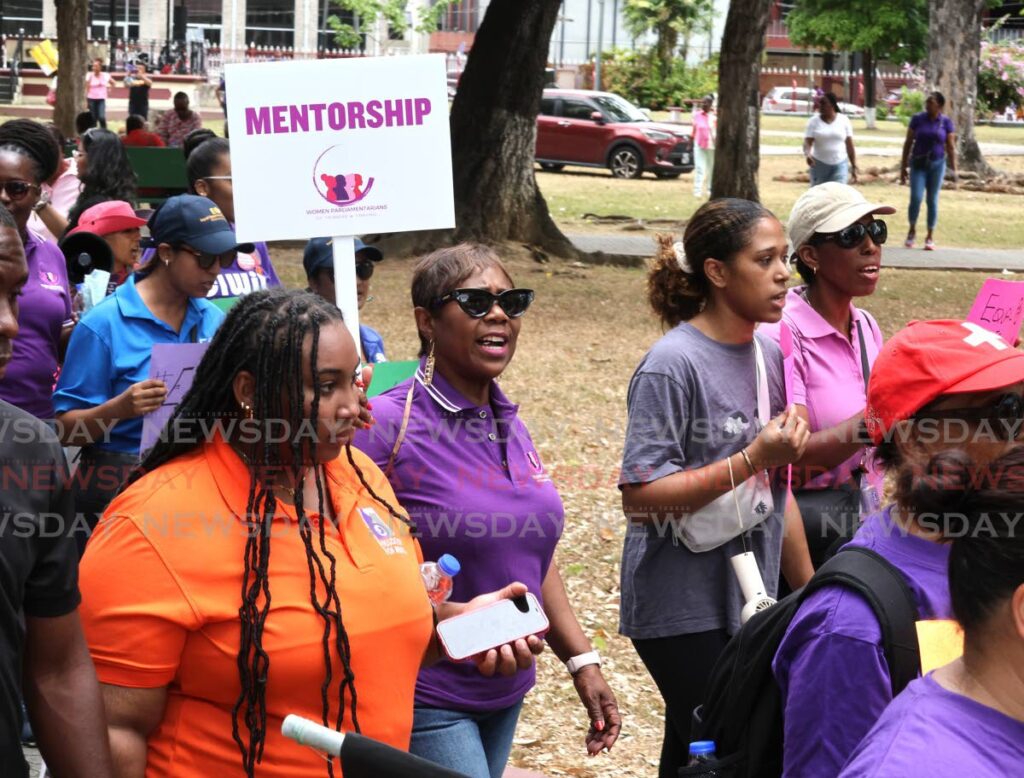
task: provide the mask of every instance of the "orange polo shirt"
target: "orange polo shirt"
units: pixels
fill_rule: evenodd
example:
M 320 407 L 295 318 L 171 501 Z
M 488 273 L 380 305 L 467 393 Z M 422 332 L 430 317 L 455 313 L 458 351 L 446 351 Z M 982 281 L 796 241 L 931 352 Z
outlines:
M 172 461 L 137 481 L 109 506 L 82 560 L 80 579 L 84 630 L 101 683 L 138 688 L 168 687 L 164 720 L 149 737 L 146 777 L 203 778 L 241 774 L 241 755 L 232 737 L 231 711 L 240 691 L 237 657 L 244 548 L 248 529 L 239 518 L 245 513 L 249 482 L 248 469 L 229 446 L 220 438 Z M 360 484 L 344 455 L 326 466 L 327 484 L 339 526 L 327 523 L 324 543 L 336 560 L 336 586 L 350 643 L 359 721 L 363 734 L 402 749 L 409 748 L 415 681 L 432 632 L 432 614 L 417 567 L 422 558 L 417 541 Z M 263 778 L 320 778 L 326 774 L 323 756 L 280 735 L 281 720 L 291 712 L 319 722 L 325 666 L 321 641 L 325 623 L 312 608 L 306 551 L 290 506 L 278 505 L 291 515 L 274 519 L 269 564 L 271 603 L 262 641 L 270 659 L 266 696 L 268 714 L 264 758 L 256 773 Z M 354 458 L 374 492 L 397 508 L 398 504 L 384 475 L 368 457 L 353 449 Z M 338 708 L 337 682 L 342 672 L 332 633 L 331 722 Z M 343 730 L 352 729 L 348 696 Z M 323 602 L 324 587 L 317 583 L 317 596 Z M 315 528 L 312 547 L 320 548 Z

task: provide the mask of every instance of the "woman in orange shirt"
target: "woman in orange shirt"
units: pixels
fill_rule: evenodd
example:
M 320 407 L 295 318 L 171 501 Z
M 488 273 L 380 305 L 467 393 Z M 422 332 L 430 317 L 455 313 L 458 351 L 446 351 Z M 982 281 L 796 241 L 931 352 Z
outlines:
M 335 307 L 308 293 L 272 289 L 247 295 L 228 314 L 195 372 L 195 380 L 133 479 L 107 510 L 87 548 L 81 570 L 83 622 L 104 695 L 111 746 L 120 776 L 195 778 L 237 774 L 240 760 L 246 776 L 301 778 L 334 774 L 322 756 L 281 736 L 281 720 L 291 712 L 407 750 L 411 728 L 415 680 L 420 666 L 438 658 L 432 615 L 419 572 L 420 550 L 383 474 L 367 457 L 349 447 L 363 398 L 355 346 Z M 476 657 L 481 672 L 509 674 L 530 666 L 542 643 L 533 637 Z M 468 603 L 438 606 L 437 619 L 523 592 L 521 583 Z

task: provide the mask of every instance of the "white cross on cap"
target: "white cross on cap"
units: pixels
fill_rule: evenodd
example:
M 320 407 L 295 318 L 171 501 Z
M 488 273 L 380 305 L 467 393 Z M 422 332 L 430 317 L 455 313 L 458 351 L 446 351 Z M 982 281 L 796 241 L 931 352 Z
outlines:
M 964 338 L 964 342 L 969 346 L 976 347 L 986 343 L 992 346 L 999 351 L 1005 350 L 1010 347 L 999 335 L 972 322 L 962 322 L 961 326 L 973 333 Z

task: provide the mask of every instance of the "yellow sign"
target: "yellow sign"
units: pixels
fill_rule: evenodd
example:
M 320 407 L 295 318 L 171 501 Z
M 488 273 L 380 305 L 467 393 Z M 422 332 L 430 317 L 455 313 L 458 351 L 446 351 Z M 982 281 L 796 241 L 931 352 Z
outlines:
M 51 40 L 47 39 L 29 49 L 29 54 L 48 77 L 52 75 L 57 70 L 59 62 L 59 57 L 57 49 Z
M 963 652 L 964 635 L 959 623 L 953 620 L 932 620 L 930 621 L 917 621 L 916 625 L 920 651 L 922 675 L 951 662 L 962 656 Z

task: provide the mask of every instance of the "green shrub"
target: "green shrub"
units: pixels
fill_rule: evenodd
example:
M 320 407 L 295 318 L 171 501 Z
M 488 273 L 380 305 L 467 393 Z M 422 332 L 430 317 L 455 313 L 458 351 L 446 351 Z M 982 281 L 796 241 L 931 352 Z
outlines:
M 890 111 L 888 104 L 883 101 L 881 101 L 876 104 L 876 119 L 881 121 L 886 119 L 889 115 Z
M 901 89 L 902 97 L 900 104 L 896 109 L 896 113 L 899 119 L 904 126 L 908 126 L 911 118 L 916 114 L 924 110 L 925 94 L 923 91 L 909 89 L 905 86 Z
M 668 74 L 663 74 L 651 51 L 638 51 L 616 50 L 602 54 L 602 90 L 619 94 L 637 105 L 654 110 L 662 110 L 669 106 L 683 106 L 685 100 L 697 100 L 710 93 L 717 92 L 717 57 L 690 68 L 682 59 L 673 59 Z M 588 64 L 582 69 L 588 86 L 593 85 L 593 64 Z

